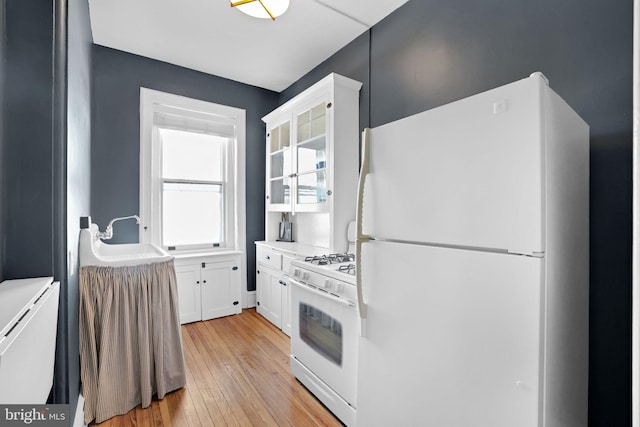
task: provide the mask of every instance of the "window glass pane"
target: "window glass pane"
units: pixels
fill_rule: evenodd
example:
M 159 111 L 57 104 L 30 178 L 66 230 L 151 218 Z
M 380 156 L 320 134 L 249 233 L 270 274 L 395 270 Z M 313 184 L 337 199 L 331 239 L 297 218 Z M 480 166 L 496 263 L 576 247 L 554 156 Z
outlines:
M 290 178 L 279 178 L 271 181 L 271 204 L 290 204 Z
M 326 167 L 326 159 L 325 138 L 318 138 L 302 144 L 297 147 L 297 159 L 298 171 L 299 173 L 306 172 L 318 169 L 322 169 Z
M 197 184 L 163 183 L 163 210 L 162 214 L 163 238 L 163 246 L 172 246 L 222 243 L 223 237 L 223 190 L 222 185 L 212 184 Z
M 310 138 L 310 111 L 306 111 L 301 114 L 297 116 L 297 121 L 298 125 L 297 132 L 297 142 L 301 142 L 306 140 Z
M 291 123 L 287 122 L 280 126 L 280 149 L 285 148 L 290 146 L 290 124 Z
M 270 133 L 271 151 L 272 153 L 278 151 L 280 148 L 280 130 L 277 126 L 276 128 L 272 129 Z
M 271 149 L 271 153 L 281 150 L 290 146 L 290 122 L 285 122 L 285 123 L 275 128 L 270 131 Z
M 270 155 L 271 163 L 271 177 L 273 178 L 287 176 L 291 173 L 291 154 L 289 148 L 283 150 L 276 153 Z
M 326 186 L 325 171 L 323 170 L 318 172 L 298 175 L 297 179 L 298 184 L 297 189 L 298 204 L 309 204 L 322 203 L 326 202 Z
M 159 129 L 162 139 L 162 177 L 166 179 L 180 179 L 204 181 L 223 181 L 223 150 L 228 139 L 212 135 L 168 129 Z
M 311 110 L 312 120 L 312 127 L 311 138 L 316 137 L 324 134 L 326 129 L 326 108 L 324 103 L 318 105 Z

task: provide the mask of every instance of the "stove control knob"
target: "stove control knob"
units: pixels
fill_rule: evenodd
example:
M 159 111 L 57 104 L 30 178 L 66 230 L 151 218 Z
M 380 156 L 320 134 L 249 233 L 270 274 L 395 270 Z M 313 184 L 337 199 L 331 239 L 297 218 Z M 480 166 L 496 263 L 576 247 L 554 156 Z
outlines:
M 302 276 L 303 281 L 304 280 L 308 280 L 309 278 L 309 274 L 308 272 L 304 272 Z
M 335 287 L 336 292 L 341 293 L 344 291 L 344 285 L 341 283 L 337 283 Z
M 299 269 L 295 269 L 293 273 L 294 277 L 299 277 L 301 273 Z
M 328 290 L 332 290 L 334 286 L 332 282 L 329 280 L 325 280 L 324 285 L 323 283 L 323 288 Z

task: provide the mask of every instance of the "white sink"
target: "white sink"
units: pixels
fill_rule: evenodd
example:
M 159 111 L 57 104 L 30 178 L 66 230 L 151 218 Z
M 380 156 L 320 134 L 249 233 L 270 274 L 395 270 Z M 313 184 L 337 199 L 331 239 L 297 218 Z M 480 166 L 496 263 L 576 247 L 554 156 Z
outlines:
M 89 229 L 82 229 L 80 233 L 79 252 L 79 256 L 80 266 L 86 266 L 90 265 L 99 266 L 132 266 L 166 261 L 173 258 L 170 254 L 161 248 L 151 244 L 140 243 L 136 244 L 106 244 L 96 237 L 98 230 L 98 226 L 92 223 Z

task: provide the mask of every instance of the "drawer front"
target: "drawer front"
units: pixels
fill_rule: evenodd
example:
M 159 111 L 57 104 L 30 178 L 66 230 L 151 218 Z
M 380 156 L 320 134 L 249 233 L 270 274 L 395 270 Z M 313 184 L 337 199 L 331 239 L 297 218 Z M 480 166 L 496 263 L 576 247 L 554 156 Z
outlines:
M 256 261 L 261 264 L 275 268 L 280 270 L 282 265 L 282 256 L 280 253 L 262 246 L 256 246 Z

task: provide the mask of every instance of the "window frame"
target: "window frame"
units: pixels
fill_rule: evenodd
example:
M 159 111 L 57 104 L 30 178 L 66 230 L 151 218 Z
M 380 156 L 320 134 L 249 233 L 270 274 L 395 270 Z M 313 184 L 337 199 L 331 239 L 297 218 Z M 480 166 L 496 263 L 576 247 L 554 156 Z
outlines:
M 223 231 L 224 243 L 217 247 L 212 245 L 180 246 L 171 249 L 172 254 L 201 252 L 212 253 L 231 250 L 245 251 L 245 242 L 246 212 L 245 203 L 246 114 L 245 110 L 140 87 L 140 215 L 139 240 L 143 243 L 149 243 L 162 247 L 162 196 L 164 180 L 162 176 L 162 153 L 160 132 L 154 118 L 157 113 L 165 113 L 178 114 L 188 118 L 211 120 L 222 123 L 225 127 L 233 126 L 234 138 L 230 138 L 225 159 L 225 179 L 223 209 L 225 225 Z M 186 127 L 180 130 L 190 131 Z

